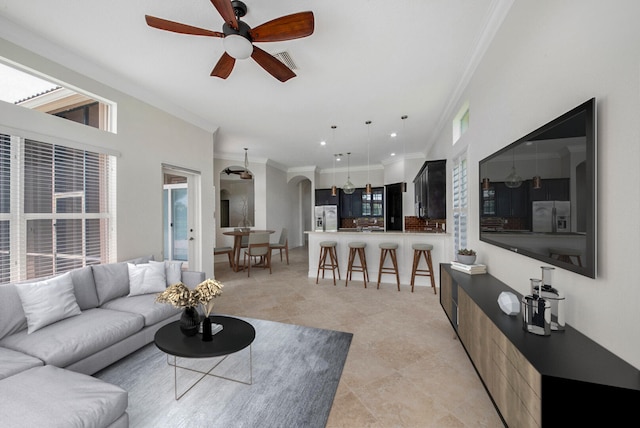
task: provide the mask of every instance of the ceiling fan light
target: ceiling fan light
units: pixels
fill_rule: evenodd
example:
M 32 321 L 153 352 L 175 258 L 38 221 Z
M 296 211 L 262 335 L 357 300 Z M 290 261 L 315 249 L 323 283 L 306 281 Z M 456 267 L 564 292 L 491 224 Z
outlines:
M 243 36 L 236 34 L 231 34 L 225 36 L 223 40 L 224 49 L 230 56 L 236 59 L 246 59 L 250 57 L 253 52 L 253 46 L 251 42 Z

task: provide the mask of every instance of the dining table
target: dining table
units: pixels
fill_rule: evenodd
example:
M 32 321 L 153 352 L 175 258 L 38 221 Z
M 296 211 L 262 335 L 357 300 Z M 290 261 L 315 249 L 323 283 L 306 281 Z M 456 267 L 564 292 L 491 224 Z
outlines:
M 233 252 L 233 265 L 232 269 L 236 272 L 241 271 L 239 262 L 242 243 L 242 237 L 247 236 L 253 233 L 266 233 L 273 234 L 276 230 L 264 230 L 248 229 L 250 230 L 242 229 L 235 229 L 231 231 L 227 231 L 223 232 L 223 235 L 232 236 L 234 237 Z

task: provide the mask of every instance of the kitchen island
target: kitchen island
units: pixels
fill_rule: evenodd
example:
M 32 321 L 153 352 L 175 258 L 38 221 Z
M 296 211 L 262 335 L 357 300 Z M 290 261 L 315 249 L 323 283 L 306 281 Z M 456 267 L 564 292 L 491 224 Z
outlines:
M 439 274 L 438 267 L 440 263 L 451 261 L 453 252 L 450 242 L 450 234 L 442 232 L 356 231 L 340 231 L 336 232 L 307 232 L 309 248 L 308 254 L 309 262 L 308 276 L 314 278 L 317 274 L 321 241 L 337 241 L 336 247 L 341 279 L 343 285 L 347 269 L 349 250 L 348 243 L 357 241 L 366 243 L 366 260 L 370 282 L 375 287 L 377 282 L 380 254 L 380 250 L 378 246 L 381 242 L 393 242 L 398 244 L 397 259 L 401 286 L 401 290 L 410 290 L 411 274 L 413 259 L 412 243 L 423 243 L 433 245 L 432 256 L 432 261 L 434 268 L 434 278 L 437 288 L 439 284 Z M 415 286 L 431 286 L 430 277 L 417 276 L 415 280 Z M 395 287 L 395 277 L 390 274 L 383 274 L 381 278 L 381 288 L 383 283 L 390 284 Z M 353 272 L 352 279 L 354 287 L 362 284 L 362 272 Z M 420 270 L 425 268 L 424 257 L 420 265 Z M 384 266 L 391 266 L 391 262 L 388 257 Z M 330 272 L 328 278 L 332 278 Z

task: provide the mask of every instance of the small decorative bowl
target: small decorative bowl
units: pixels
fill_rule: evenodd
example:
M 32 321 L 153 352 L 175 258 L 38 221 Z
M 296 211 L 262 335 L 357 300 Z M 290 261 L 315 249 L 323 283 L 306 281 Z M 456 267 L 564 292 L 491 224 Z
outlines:
M 457 257 L 458 262 L 468 265 L 471 265 L 475 263 L 476 259 L 476 255 L 464 255 L 458 254 Z

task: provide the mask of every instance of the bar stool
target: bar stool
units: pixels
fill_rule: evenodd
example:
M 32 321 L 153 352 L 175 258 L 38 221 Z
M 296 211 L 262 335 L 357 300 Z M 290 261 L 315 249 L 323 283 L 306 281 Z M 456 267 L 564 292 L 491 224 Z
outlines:
M 338 272 L 338 279 L 340 279 L 340 275 L 338 263 L 336 247 L 338 242 L 334 241 L 321 241 L 320 246 L 321 250 L 319 260 L 317 276 L 316 280 L 316 284 L 318 284 L 320 270 L 322 270 L 322 278 L 324 279 L 326 269 L 331 269 L 333 276 L 333 282 L 336 286 L 335 271 L 337 268 Z M 327 262 L 327 256 L 329 259 Z
M 570 264 L 574 264 L 572 258 L 575 257 L 577 261 L 578 266 L 582 266 L 581 257 L 581 251 L 567 248 L 549 248 L 549 257 L 557 256 L 557 260 L 565 262 Z
M 412 272 L 411 281 L 411 291 L 414 292 L 415 278 L 417 276 L 426 276 L 430 277 L 432 287 L 435 295 L 436 293 L 437 295 L 433 273 L 433 269 L 431 251 L 434 245 L 428 244 L 413 243 L 412 248 L 414 251 Z M 422 256 L 423 256 L 427 265 L 427 269 L 419 269 L 419 264 Z
M 379 244 L 380 251 L 380 260 L 379 267 L 377 288 L 379 288 L 382 273 L 389 274 L 395 274 L 396 278 L 398 291 L 400 291 L 400 284 L 398 268 L 397 264 L 397 260 L 396 249 L 398 248 L 398 244 L 389 242 L 384 242 Z M 387 255 L 389 255 L 392 261 L 393 267 L 384 267 L 384 263 Z
M 345 288 L 348 284 L 348 281 L 352 279 L 352 272 L 363 272 L 364 287 L 367 288 L 367 281 L 369 280 L 366 261 L 366 256 L 365 252 L 366 244 L 365 242 L 351 242 L 347 245 L 349 246 L 348 269 L 345 282 Z M 356 254 L 358 255 L 360 264 L 358 265 L 354 264 L 355 260 Z

